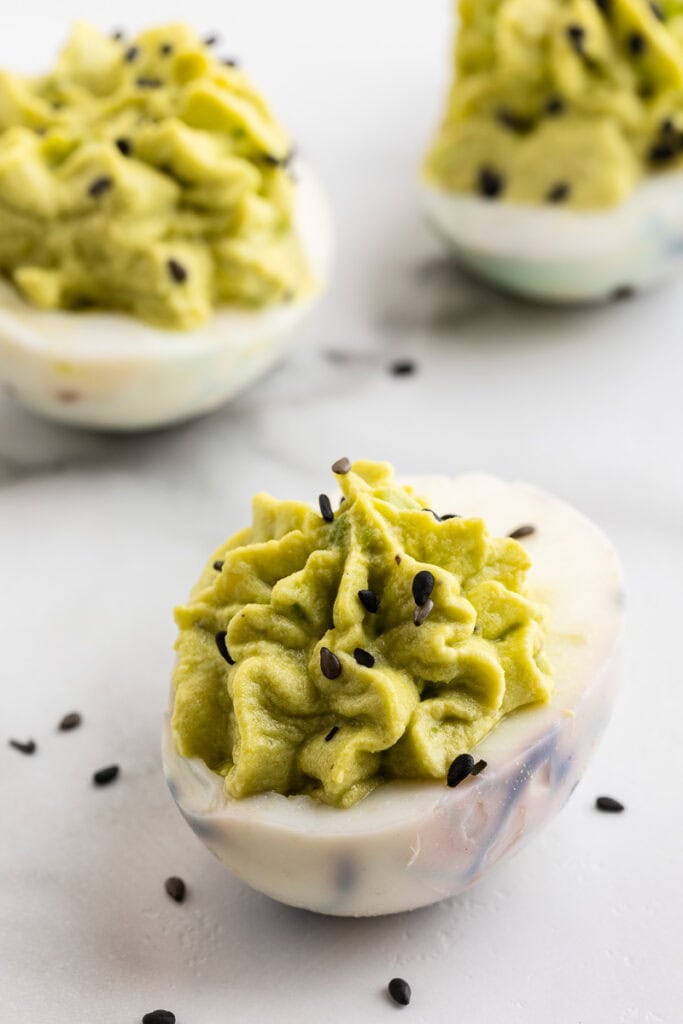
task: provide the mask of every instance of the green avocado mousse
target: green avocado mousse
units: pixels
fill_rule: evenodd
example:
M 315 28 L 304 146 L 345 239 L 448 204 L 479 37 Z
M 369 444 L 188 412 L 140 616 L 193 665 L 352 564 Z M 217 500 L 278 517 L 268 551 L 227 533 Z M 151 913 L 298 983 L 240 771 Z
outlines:
M 32 79 L 7 72 L 0 73 L 0 270 L 27 302 L 42 310 L 106 309 L 128 313 L 155 326 L 184 330 L 199 327 L 221 308 L 261 310 L 305 298 L 314 288 L 314 279 L 294 223 L 296 185 L 291 174 L 292 142 L 246 74 L 184 24 L 170 24 L 149 30 L 133 39 L 107 37 L 88 24 L 78 24 L 51 72 Z
M 487 198 L 527 204 L 561 204 L 576 210 L 601 210 L 623 202 L 643 177 L 665 168 L 680 167 L 683 154 L 679 141 L 683 127 L 683 9 L 679 3 L 655 4 L 644 0 L 460 0 L 454 79 L 443 121 L 425 164 L 426 176 L 451 191 L 476 193 Z
M 235 799 L 270 791 L 288 796 L 304 794 L 336 807 L 349 808 L 389 779 L 447 779 L 470 765 L 470 752 L 508 715 L 526 706 L 549 701 L 554 680 L 544 650 L 544 610 L 527 593 L 528 552 L 516 538 L 491 536 L 482 518 L 461 518 L 455 510 L 439 517 L 408 488 L 397 484 L 389 464 L 341 460 L 333 466 L 343 497 L 336 512 L 323 494 L 318 507 L 259 494 L 253 501 L 253 521 L 214 553 L 186 604 L 176 610 L 178 633 L 172 726 L 178 752 L 185 758 L 198 758 L 224 779 L 227 793 Z
M 622 298 L 671 278 L 683 268 L 683 7 L 678 3 L 655 3 L 639 0 L 459 0 L 453 79 L 441 124 L 422 164 L 420 190 L 426 217 L 460 262 L 480 277 L 508 291 L 548 303 L 579 304 Z

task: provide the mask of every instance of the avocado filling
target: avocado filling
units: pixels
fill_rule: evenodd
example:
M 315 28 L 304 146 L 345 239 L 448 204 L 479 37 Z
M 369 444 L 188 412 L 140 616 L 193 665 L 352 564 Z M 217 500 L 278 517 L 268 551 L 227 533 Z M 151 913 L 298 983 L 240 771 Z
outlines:
M 0 72 L 0 269 L 31 303 L 43 309 L 96 307 L 124 311 L 162 327 L 186 329 L 200 325 L 221 305 L 258 309 L 298 298 L 308 292 L 312 282 L 293 225 L 295 186 L 287 166 L 292 152 L 290 141 L 244 73 L 218 56 L 186 26 L 174 24 L 147 31 L 132 41 L 107 37 L 88 25 L 78 24 L 52 72 L 34 79 Z
M 503 717 L 524 705 L 549 700 L 553 682 L 544 655 L 543 608 L 529 599 L 525 581 L 530 562 L 524 547 L 512 538 L 491 538 L 483 521 L 450 514 L 440 518 L 395 481 L 390 465 L 358 461 L 337 475 L 344 498 L 332 521 L 307 504 L 258 495 L 253 501 L 253 522 L 213 554 L 187 604 L 176 610 L 178 628 L 173 729 L 179 754 L 199 758 L 224 777 L 228 795 L 238 798 L 265 791 L 308 795 L 340 807 L 350 807 L 386 779 L 445 779 L 454 759 L 481 741 Z
M 529 204 L 557 204 L 581 210 L 606 208 L 623 202 L 642 178 L 658 170 L 680 167 L 683 156 L 683 4 L 678 0 L 660 3 L 634 0 L 459 0 L 459 29 L 455 52 L 455 75 L 443 122 L 425 162 L 426 179 L 446 190 Z

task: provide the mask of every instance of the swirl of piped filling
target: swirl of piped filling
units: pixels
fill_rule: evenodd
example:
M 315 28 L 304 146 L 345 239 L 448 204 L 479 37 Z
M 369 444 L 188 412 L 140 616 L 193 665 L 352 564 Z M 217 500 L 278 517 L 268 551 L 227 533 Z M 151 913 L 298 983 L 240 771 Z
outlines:
M 265 791 L 311 796 L 340 807 L 351 806 L 387 779 L 444 779 L 455 756 L 472 749 L 506 715 L 529 703 L 548 701 L 553 681 L 544 654 L 543 608 L 527 596 L 528 553 L 516 539 L 492 537 L 481 519 L 435 514 L 395 481 L 389 465 L 340 460 L 338 476 L 344 499 L 330 521 L 328 501 L 320 500 L 321 513 L 304 503 L 255 496 L 252 523 L 215 552 L 187 602 L 175 612 L 179 629 L 172 729 L 181 755 L 200 758 L 224 778 L 228 794 L 238 798 Z
M 294 225 L 295 186 L 288 167 L 292 143 L 244 72 L 183 24 L 161 26 L 130 40 L 106 37 L 87 24 L 78 24 L 52 71 L 34 79 L 0 71 L 0 271 L 37 307 L 75 309 L 97 307 L 126 311 L 160 326 L 185 329 L 201 325 L 218 306 L 261 308 L 299 298 L 310 291 L 311 279 Z
M 448 191 L 477 193 L 488 200 L 560 205 L 589 210 L 609 207 L 624 201 L 644 176 L 661 169 L 680 168 L 683 151 L 683 7 L 679 0 L 493 0 L 458 0 L 459 28 L 455 52 L 455 74 L 444 118 L 425 163 L 426 178 Z

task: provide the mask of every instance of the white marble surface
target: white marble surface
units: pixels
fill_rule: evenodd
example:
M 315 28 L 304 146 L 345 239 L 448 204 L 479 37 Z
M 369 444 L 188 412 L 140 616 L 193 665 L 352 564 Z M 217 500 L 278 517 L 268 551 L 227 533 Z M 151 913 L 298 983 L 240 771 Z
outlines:
M 412 174 L 437 110 L 446 75 L 449 16 L 446 0 L 348 0 L 344 2 L 249 0 L 226 9 L 198 0 L 192 6 L 198 24 L 219 30 L 267 88 L 329 184 L 339 223 L 338 276 L 327 300 L 303 329 L 286 364 L 223 411 L 183 429 L 125 440 L 73 433 L 36 421 L 6 398 L 0 399 L 0 734 L 0 1021 L 15 1024 L 135 1024 L 146 1010 L 167 1005 L 183 1024 L 391 1020 L 396 1011 L 421 1024 L 459 1020 L 480 1024 L 679 1024 L 683 1017 L 680 983 L 682 729 L 680 650 L 681 567 L 683 563 L 682 342 L 683 284 L 607 308 L 569 312 L 535 308 L 494 295 L 438 263 L 439 247 L 419 224 Z M 279 907 L 233 880 L 192 837 L 166 794 L 159 767 L 159 732 L 172 657 L 172 605 L 184 596 L 210 549 L 244 522 L 254 490 L 313 497 L 329 485 L 328 465 L 341 454 L 391 459 L 403 472 L 489 471 L 534 482 L 572 501 L 609 532 L 622 553 L 630 590 L 629 647 L 621 700 L 603 745 L 568 807 L 540 838 L 470 893 L 414 915 L 366 921 L 325 919 Z M 15 11 L 0 40 L 0 63 L 39 67 L 80 5 L 68 2 L 44 10 L 30 2 Z M 115 20 L 128 24 L 183 13 L 181 3 L 121 0 Z M 382 992 L 395 973 L 408 978 L 414 992 L 412 1006 L 399 1012 Z M 114 760 L 123 766 L 118 784 L 100 791 L 90 787 L 90 772 Z M 165 897 L 162 880 L 173 872 L 185 877 L 191 894 L 182 907 Z M 592 806 L 597 793 L 616 795 L 628 805 L 624 816 L 597 815 Z M 58 718 L 75 707 L 86 717 L 79 732 L 56 734 Z M 420 373 L 396 379 L 385 368 L 397 357 L 415 358 Z M 37 740 L 38 754 L 27 758 L 5 746 L 9 735 Z M 88 6 L 104 25 L 112 17 L 100 0 Z

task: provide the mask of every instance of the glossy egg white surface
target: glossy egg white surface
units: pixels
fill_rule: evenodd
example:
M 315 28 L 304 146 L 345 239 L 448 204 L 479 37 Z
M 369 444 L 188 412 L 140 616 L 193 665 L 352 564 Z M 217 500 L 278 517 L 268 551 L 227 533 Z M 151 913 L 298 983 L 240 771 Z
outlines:
M 420 196 L 427 220 L 463 265 L 494 285 L 534 300 L 563 304 L 577 304 L 598 302 L 650 288 L 671 278 L 683 267 L 683 172 L 671 172 L 649 177 L 638 186 L 628 200 L 617 207 L 603 211 L 579 212 L 553 205 L 537 206 L 517 204 L 447 191 L 425 180 L 420 183 Z
M 295 326 L 307 314 L 329 279 L 332 251 L 332 217 L 322 186 L 311 169 L 300 162 L 296 166 L 297 188 L 295 220 L 316 283 L 312 294 L 289 304 L 251 311 L 221 307 L 207 323 L 192 331 L 174 331 L 153 327 L 130 316 L 114 312 L 43 311 L 30 306 L 8 282 L 0 280 L 0 382 L 25 405 L 45 417 L 79 427 L 118 431 L 138 431 L 166 426 L 210 412 L 240 392 L 278 361 Z
M 387 782 L 351 809 L 332 808 L 305 796 L 289 798 L 271 792 L 236 801 L 226 795 L 222 778 L 209 770 L 200 759 L 184 759 L 176 753 L 168 719 L 163 737 L 163 759 L 168 785 L 185 819 L 208 848 L 244 882 L 281 902 L 331 915 L 366 916 L 394 913 L 431 904 L 469 888 L 561 809 L 579 780 L 608 719 L 620 669 L 623 587 L 618 559 L 609 541 L 591 522 L 569 506 L 525 484 L 505 482 L 490 476 L 467 475 L 455 478 L 419 478 L 411 481 L 436 510 L 483 517 L 494 534 L 503 535 L 521 525 L 534 524 L 536 532 L 524 540 L 534 564 L 529 576 L 531 595 L 548 607 L 546 652 L 555 670 L 555 691 L 550 704 L 528 708 L 506 717 L 471 754 L 488 762 L 485 771 L 450 790 L 443 782 Z

